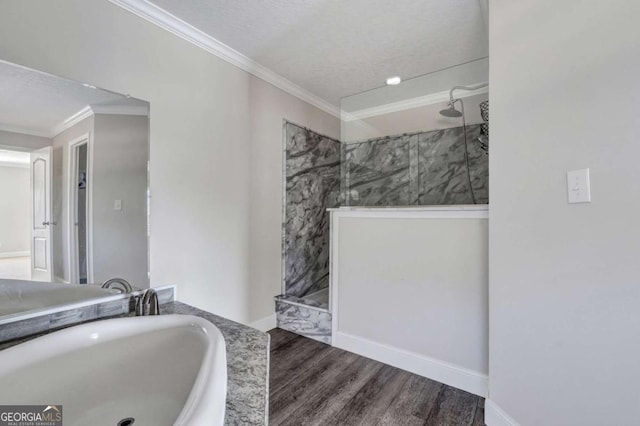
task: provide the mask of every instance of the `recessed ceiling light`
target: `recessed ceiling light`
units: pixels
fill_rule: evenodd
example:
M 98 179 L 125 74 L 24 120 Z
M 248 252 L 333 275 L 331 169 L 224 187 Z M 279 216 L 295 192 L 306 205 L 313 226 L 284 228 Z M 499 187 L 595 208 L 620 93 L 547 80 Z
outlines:
M 402 81 L 401 77 L 397 76 L 394 76 L 386 79 L 386 84 L 389 85 L 397 85 L 401 83 Z
M 82 83 L 83 86 L 91 89 L 97 89 L 97 87 L 93 85 L 86 83 Z

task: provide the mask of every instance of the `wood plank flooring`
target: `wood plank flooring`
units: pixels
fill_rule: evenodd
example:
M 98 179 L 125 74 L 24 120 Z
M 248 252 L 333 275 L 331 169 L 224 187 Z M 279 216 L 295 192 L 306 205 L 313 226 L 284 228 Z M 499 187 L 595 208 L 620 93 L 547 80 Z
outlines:
M 484 426 L 484 399 L 460 390 L 407 372 L 315 341 L 280 329 L 270 330 L 271 339 L 269 421 L 271 426 L 286 425 L 318 425 L 409 426 L 418 425 L 441 426 Z

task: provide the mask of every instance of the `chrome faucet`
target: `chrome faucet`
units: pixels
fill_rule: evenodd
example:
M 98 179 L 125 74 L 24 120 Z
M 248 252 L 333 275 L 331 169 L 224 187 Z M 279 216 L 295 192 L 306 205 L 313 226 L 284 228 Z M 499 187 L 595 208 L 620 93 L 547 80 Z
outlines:
M 154 289 L 150 288 L 145 290 L 143 294 L 137 297 L 136 301 L 135 316 L 159 315 L 159 304 L 157 292 Z
M 122 278 L 112 278 L 102 283 L 101 287 L 107 289 L 112 288 L 121 292 L 122 293 L 130 293 L 133 289 L 129 282 Z

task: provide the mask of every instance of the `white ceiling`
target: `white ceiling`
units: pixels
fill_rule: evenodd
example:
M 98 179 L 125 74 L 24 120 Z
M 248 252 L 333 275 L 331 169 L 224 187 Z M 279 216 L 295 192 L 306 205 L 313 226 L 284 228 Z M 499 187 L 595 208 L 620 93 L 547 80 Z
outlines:
M 88 106 L 105 106 L 116 107 L 146 105 L 146 103 L 135 99 L 130 99 L 125 96 L 89 87 L 77 82 L 50 75 L 5 62 L 0 61 L 0 129 L 41 136 L 52 137 L 63 122 Z
M 316 95 L 338 107 L 340 98 L 381 86 L 388 76 L 399 75 L 406 79 L 488 56 L 488 41 L 484 6 L 487 0 L 189 0 L 150 0 L 154 4 Z

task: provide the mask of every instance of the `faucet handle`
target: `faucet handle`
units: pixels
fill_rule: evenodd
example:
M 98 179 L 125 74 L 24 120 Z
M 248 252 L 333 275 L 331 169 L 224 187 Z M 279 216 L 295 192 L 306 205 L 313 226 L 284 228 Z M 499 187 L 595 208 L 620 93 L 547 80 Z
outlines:
M 149 315 L 160 315 L 159 302 L 157 293 L 154 289 L 153 292 L 150 298 L 149 305 Z
M 135 316 L 141 316 L 145 315 L 144 312 L 143 295 L 137 295 L 139 296 L 134 296 L 135 304 Z
M 157 292 L 154 289 L 150 288 L 145 290 L 143 294 L 137 296 L 136 303 L 136 316 L 158 315 L 160 314 L 159 303 Z

